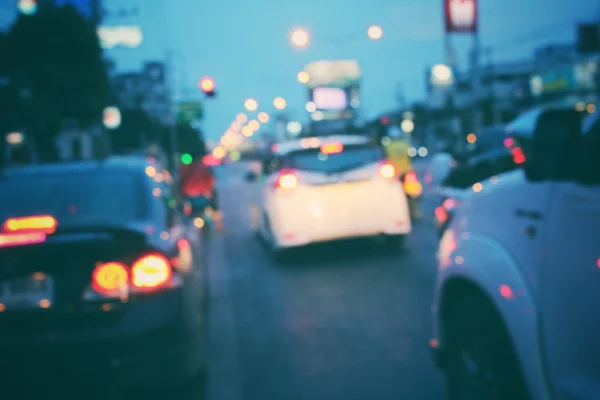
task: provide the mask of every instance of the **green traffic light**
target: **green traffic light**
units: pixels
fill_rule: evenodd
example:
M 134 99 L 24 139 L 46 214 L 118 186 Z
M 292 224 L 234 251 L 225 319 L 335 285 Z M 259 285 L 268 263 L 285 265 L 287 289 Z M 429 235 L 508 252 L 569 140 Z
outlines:
M 192 163 L 193 159 L 191 155 L 186 153 L 181 156 L 181 162 L 186 165 L 190 165 Z

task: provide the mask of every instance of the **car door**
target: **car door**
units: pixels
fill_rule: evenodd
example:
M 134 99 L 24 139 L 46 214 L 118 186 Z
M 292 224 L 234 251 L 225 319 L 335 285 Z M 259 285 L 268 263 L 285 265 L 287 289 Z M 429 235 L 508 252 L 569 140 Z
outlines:
M 577 181 L 552 183 L 551 196 L 545 223 L 544 250 L 541 261 L 541 294 L 540 299 L 541 321 L 541 339 L 547 375 L 551 382 L 557 399 L 597 399 L 600 395 L 600 342 L 598 338 L 600 330 L 600 162 L 597 157 L 600 152 L 600 125 L 597 112 L 584 126 L 584 138 L 579 152 L 583 161 Z

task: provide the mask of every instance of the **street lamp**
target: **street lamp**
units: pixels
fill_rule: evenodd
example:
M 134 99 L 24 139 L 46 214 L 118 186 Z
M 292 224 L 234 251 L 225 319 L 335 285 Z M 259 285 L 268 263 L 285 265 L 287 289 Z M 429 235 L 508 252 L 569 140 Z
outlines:
M 373 40 L 377 40 L 381 39 L 383 35 L 383 31 L 381 27 L 376 25 L 373 25 L 368 28 L 367 33 L 368 37 Z
M 299 28 L 295 29 L 291 32 L 290 38 L 292 45 L 298 48 L 302 48 L 307 47 L 310 41 L 310 36 L 308 32 L 304 29 Z
M 254 130 L 250 127 L 247 125 L 242 128 L 242 134 L 247 137 L 251 137 L 254 133 Z
M 12 132 L 6 135 L 6 142 L 11 145 L 19 145 L 23 143 L 24 139 L 24 135 L 20 132 Z
M 253 112 L 257 110 L 258 106 L 258 104 L 256 100 L 251 98 L 247 98 L 244 104 L 244 105 L 247 110 L 251 112 Z
M 34 14 L 37 10 L 38 6 L 37 5 L 37 1 L 35 0 L 18 0 L 17 6 L 20 12 L 26 15 L 30 15 Z
M 247 122 L 248 118 L 244 113 L 238 113 L 236 116 L 236 121 L 237 121 L 241 124 L 243 124 Z
M 452 84 L 453 80 L 453 73 L 450 67 L 446 65 L 442 64 L 437 64 L 432 67 L 431 72 L 431 77 L 430 79 L 432 84 L 439 86 L 446 86 Z
M 285 99 L 281 97 L 278 97 L 274 99 L 273 104 L 276 109 L 281 110 L 285 109 L 287 104 L 286 103 Z
M 401 127 L 402 131 L 409 134 L 413 132 L 414 128 L 414 123 L 412 120 L 408 119 L 404 119 L 401 123 Z
M 111 106 L 112 107 L 106 107 L 103 112 L 103 123 L 106 128 L 110 129 L 114 129 L 118 128 L 121 124 L 121 114 L 119 108 Z
M 307 72 L 303 71 L 302 71 L 297 74 L 297 80 L 302 84 L 306 84 L 309 82 L 310 78 L 309 74 Z
M 268 123 L 269 121 L 269 116 L 266 112 L 262 112 L 258 114 L 258 121 L 264 124 Z

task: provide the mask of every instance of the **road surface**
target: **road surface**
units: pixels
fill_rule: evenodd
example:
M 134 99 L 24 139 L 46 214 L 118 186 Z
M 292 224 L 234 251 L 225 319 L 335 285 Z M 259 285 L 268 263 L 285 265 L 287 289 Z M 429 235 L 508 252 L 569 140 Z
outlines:
M 251 186 L 242 180 L 244 166 L 228 166 L 221 180 L 221 198 L 224 211 L 225 231 L 214 235 L 207 249 L 211 276 L 211 371 L 207 399 L 212 400 L 358 400 L 439 399 L 444 397 L 443 378 L 434 367 L 428 346 L 431 331 L 430 310 L 435 273 L 435 255 L 437 240 L 432 220 L 433 199 L 424 199 L 424 218 L 416 224 L 403 254 L 385 254 L 375 242 L 355 241 L 314 247 L 307 250 L 295 264 L 283 266 L 275 263 L 249 229 L 248 209 L 252 194 Z

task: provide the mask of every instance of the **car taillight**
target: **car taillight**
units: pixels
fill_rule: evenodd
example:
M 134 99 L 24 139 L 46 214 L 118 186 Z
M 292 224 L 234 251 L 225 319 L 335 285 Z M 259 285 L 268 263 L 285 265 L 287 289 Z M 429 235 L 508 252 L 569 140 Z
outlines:
M 342 152 L 344 148 L 343 144 L 339 143 L 329 143 L 321 145 L 320 150 L 322 154 L 338 154 Z
M 450 198 L 448 198 L 442 203 L 442 207 L 447 210 L 449 210 L 458 206 L 459 202 L 454 199 Z
M 394 178 L 396 175 L 396 171 L 393 165 L 389 163 L 384 163 L 380 166 L 380 170 L 379 171 L 382 178 L 389 179 Z
M 282 171 L 277 180 L 275 186 L 279 189 L 295 189 L 298 185 L 298 179 L 296 175 L 291 171 Z
M 129 272 L 127 266 L 121 263 L 115 262 L 108 262 L 97 265 L 92 274 L 92 280 L 91 285 L 95 292 L 105 295 L 117 295 L 120 293 L 127 293 L 129 281 Z
M 513 161 L 517 164 L 523 164 L 526 160 L 525 154 L 524 154 L 523 150 L 519 147 L 514 147 L 511 149 L 511 153 L 513 157 Z
M 35 244 L 44 242 L 46 239 L 46 234 L 41 232 L 33 232 L 29 233 L 10 233 L 4 234 L 0 233 L 0 248 L 7 247 L 27 245 Z
M 153 254 L 142 257 L 133 263 L 131 271 L 131 282 L 133 287 L 143 289 L 154 289 L 165 285 L 170 279 L 172 275 L 172 269 L 170 263 L 164 256 L 156 254 Z
M 89 300 L 112 298 L 120 298 L 127 297 L 130 293 L 151 292 L 166 286 L 173 287 L 179 286 L 182 280 L 174 279 L 173 270 L 170 262 L 164 255 L 152 253 L 141 257 L 131 264 L 131 266 L 121 262 L 106 262 L 97 264 L 92 273 L 92 277 L 90 287 L 93 292 L 86 291 L 83 297 Z
M 410 171 L 404 175 L 404 177 L 403 181 L 406 183 L 410 183 L 417 182 L 418 180 L 417 175 L 414 171 Z
M 38 233 L 53 234 L 57 227 L 57 221 L 52 215 L 38 215 L 32 216 L 14 218 L 10 218 L 4 222 L 3 227 L 4 232 L 9 233 L 35 232 Z
M 438 223 L 438 224 L 442 225 L 447 222 L 449 216 L 447 211 L 444 207 L 440 206 L 437 206 L 434 212 Z

